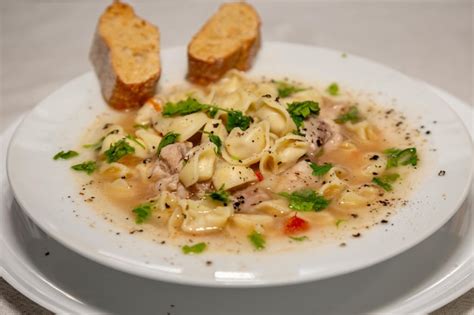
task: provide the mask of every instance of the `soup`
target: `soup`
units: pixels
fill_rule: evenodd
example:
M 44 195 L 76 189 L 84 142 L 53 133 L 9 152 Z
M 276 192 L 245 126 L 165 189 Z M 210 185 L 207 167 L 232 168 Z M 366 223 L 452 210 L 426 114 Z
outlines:
M 369 99 L 343 91 L 335 83 L 324 89 L 295 82 L 248 78 L 238 71 L 230 71 L 223 79 L 206 87 L 178 86 L 164 91 L 150 100 L 140 110 L 100 116 L 84 137 L 81 146 L 90 151 L 91 160 L 77 165 L 76 170 L 88 172 L 92 178 L 87 188 L 97 190 L 97 195 L 128 218 L 139 231 L 146 230 L 156 242 L 172 241 L 182 247 L 184 253 L 196 253 L 212 249 L 235 251 L 247 250 L 266 251 L 283 241 L 285 249 L 322 239 L 326 232 L 335 235 L 342 229 L 356 237 L 360 236 L 359 229 L 379 223 L 388 223 L 386 218 L 404 199 L 414 184 L 414 174 L 418 172 L 421 137 L 415 129 L 410 129 L 402 114 L 379 106 Z

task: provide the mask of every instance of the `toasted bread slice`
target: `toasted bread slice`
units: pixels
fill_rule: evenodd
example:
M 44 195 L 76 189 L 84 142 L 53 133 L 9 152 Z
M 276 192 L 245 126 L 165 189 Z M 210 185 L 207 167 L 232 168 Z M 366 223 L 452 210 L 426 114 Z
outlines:
M 206 23 L 194 37 L 188 46 L 188 72 L 187 77 L 191 82 L 199 84 L 206 84 L 219 79 L 229 70 L 233 68 L 241 70 L 248 70 L 251 66 L 254 58 L 260 46 L 260 27 L 261 23 L 258 14 L 252 6 L 246 3 L 241 2 L 239 3 L 233 3 L 223 4 L 219 9 Z
M 117 109 L 125 109 L 139 107 L 148 99 L 154 95 L 156 84 L 159 79 L 161 71 L 160 58 L 160 36 L 158 28 L 135 15 L 133 8 L 126 4 L 116 1 L 106 9 L 99 20 L 90 54 L 90 58 L 100 82 L 102 94 L 106 101 L 113 107 Z

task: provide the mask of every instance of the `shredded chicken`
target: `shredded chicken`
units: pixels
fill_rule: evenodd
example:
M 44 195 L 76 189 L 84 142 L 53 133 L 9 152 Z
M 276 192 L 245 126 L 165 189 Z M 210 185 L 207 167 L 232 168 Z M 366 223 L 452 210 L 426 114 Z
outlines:
M 187 152 L 192 147 L 191 143 L 176 143 L 164 147 L 161 151 L 158 159 L 152 173 L 152 177 L 156 182 L 156 188 L 158 192 L 167 191 L 172 192 L 176 192 L 177 196 L 181 198 L 189 198 L 189 193 L 179 180 L 179 172 L 182 167 L 182 162 Z
M 305 121 L 304 126 L 305 137 L 310 145 L 308 151 L 308 155 L 313 161 L 324 146 L 325 152 L 330 151 L 336 149 L 343 139 L 341 132 L 341 128 L 337 124 L 332 121 L 327 119 L 323 119 L 316 117 L 312 117 Z
M 316 189 L 320 187 L 320 182 L 319 178 L 312 175 L 312 170 L 310 167 L 308 162 L 302 159 L 293 166 L 284 172 L 274 177 L 274 182 L 273 186 L 276 192 L 282 192 L 286 191 L 289 192 L 300 189 L 305 188 L 312 188 Z
M 251 185 L 235 192 L 232 197 L 232 203 L 235 210 L 243 212 L 248 212 L 255 206 L 264 201 L 272 199 L 269 193 L 265 188 L 260 187 L 256 185 Z

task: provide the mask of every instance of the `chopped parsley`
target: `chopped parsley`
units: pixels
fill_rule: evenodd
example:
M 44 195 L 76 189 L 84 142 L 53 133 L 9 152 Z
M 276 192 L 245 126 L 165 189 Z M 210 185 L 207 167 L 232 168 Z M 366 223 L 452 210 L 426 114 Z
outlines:
M 176 141 L 179 136 L 179 134 L 178 133 L 168 132 L 168 133 L 164 135 L 159 144 L 157 150 L 157 155 L 159 156 L 161 152 L 162 149 L 167 146 L 176 142 Z
M 135 152 L 135 148 L 130 145 L 126 140 L 127 139 L 122 139 L 112 144 L 109 149 L 104 152 L 106 159 L 107 163 L 111 163 L 119 161 L 121 158 L 129 154 L 131 154 Z
M 96 150 L 100 150 L 102 146 L 103 142 L 105 138 L 106 137 L 103 137 L 99 139 L 96 143 L 83 145 L 84 148 L 92 149 Z
M 395 182 L 400 176 L 400 175 L 395 173 L 393 174 L 389 174 L 383 175 L 379 177 L 374 177 L 371 181 L 385 190 L 388 191 L 392 191 L 392 189 L 393 189 L 391 184 Z
M 176 103 L 167 102 L 164 107 L 162 112 L 163 116 L 174 116 L 178 115 L 182 116 L 205 110 L 206 110 L 211 106 L 201 103 L 193 98 L 189 97 L 185 100 L 183 100 Z
M 214 118 L 218 112 L 219 109 L 217 107 L 213 106 L 209 108 L 208 113 L 211 118 Z
M 310 239 L 306 236 L 302 236 L 298 237 L 294 236 L 289 236 L 290 239 L 296 241 L 301 242 L 307 240 L 308 240 Z
M 209 193 L 209 197 L 213 200 L 222 202 L 223 203 L 228 203 L 229 201 L 229 194 L 228 192 L 224 190 L 224 186 L 221 186 L 221 187 L 219 190 Z
M 301 127 L 305 118 L 312 114 L 319 115 L 320 109 L 318 103 L 313 101 L 305 101 L 301 102 L 294 102 L 288 105 L 287 111 L 288 111 L 295 124 L 297 128 Z
M 132 210 L 132 211 L 135 215 L 135 221 L 137 224 L 141 224 L 145 222 L 151 215 L 153 208 L 153 204 L 151 203 L 145 203 L 139 205 Z
M 144 145 L 143 143 L 142 145 L 142 143 L 138 141 L 136 137 L 132 135 L 127 135 L 126 138 L 132 141 L 144 149 L 146 149 Z
M 416 166 L 419 160 L 416 148 L 412 147 L 413 148 L 402 149 L 391 148 L 384 151 L 387 157 L 387 169 L 401 165 L 404 166 L 409 165 Z
M 266 242 L 264 236 L 261 234 L 255 231 L 252 232 L 252 233 L 248 235 L 248 238 L 256 250 L 263 250 L 265 247 Z
M 335 96 L 339 95 L 339 87 L 337 83 L 333 83 L 329 85 L 326 90 L 328 94 L 333 95 L 331 96 Z
M 208 135 L 210 142 L 214 144 L 216 147 L 215 151 L 219 156 L 221 153 L 222 141 L 219 136 L 212 134 L 209 133 Z
M 318 176 L 320 177 L 326 174 L 333 166 L 333 164 L 329 163 L 325 163 L 321 165 L 317 165 L 316 163 L 310 162 L 310 166 L 312 169 L 313 170 L 312 175 L 314 176 Z
M 55 160 L 61 159 L 66 160 L 75 157 L 79 155 L 80 154 L 75 151 L 70 150 L 65 152 L 63 151 L 58 152 L 53 158 Z
M 74 165 L 71 167 L 73 170 L 85 172 L 90 175 L 91 174 L 95 171 L 96 167 L 97 166 L 95 161 L 87 161 L 82 163 Z
M 228 113 L 226 128 L 228 132 L 237 127 L 243 130 L 247 129 L 253 121 L 251 117 L 245 115 L 240 111 L 224 109 L 217 106 L 205 104 L 201 103 L 194 98 L 188 97 L 187 99 L 174 103 L 169 102 L 164 105 L 163 112 L 163 116 L 175 116 L 179 115 L 182 116 L 191 114 L 196 112 L 203 111 L 207 111 L 210 117 L 215 117 L 216 113 L 220 110 Z
M 201 242 L 191 246 L 187 245 L 186 245 L 182 247 L 182 252 L 185 254 L 197 254 L 201 253 L 205 250 L 207 246 L 206 243 L 202 242 Z
M 249 116 L 244 115 L 241 111 L 236 111 L 232 110 L 228 112 L 227 120 L 226 124 L 226 128 L 228 132 L 235 128 L 239 128 L 244 131 L 248 129 L 250 125 L 253 121 L 253 119 Z
M 294 210 L 299 211 L 314 211 L 318 212 L 324 209 L 329 205 L 330 201 L 326 199 L 320 195 L 316 192 L 310 189 L 300 189 L 302 190 L 295 191 L 291 193 L 283 192 L 279 194 L 289 200 L 289 207 Z
M 295 93 L 306 90 L 303 88 L 297 87 L 289 84 L 286 82 L 282 81 L 278 81 L 277 83 L 278 97 L 283 98 L 290 96 Z
M 346 112 L 338 116 L 335 120 L 336 123 L 341 124 L 348 122 L 355 123 L 359 122 L 363 119 L 360 114 L 357 107 L 355 106 L 351 106 Z
M 108 135 L 120 133 L 118 129 L 114 129 L 106 134 L 106 135 L 100 138 L 96 143 L 83 145 L 84 148 L 90 148 L 96 150 L 100 150 L 102 146 L 103 142 Z M 111 124 L 105 124 L 107 125 L 103 128 L 109 128 L 107 127 Z

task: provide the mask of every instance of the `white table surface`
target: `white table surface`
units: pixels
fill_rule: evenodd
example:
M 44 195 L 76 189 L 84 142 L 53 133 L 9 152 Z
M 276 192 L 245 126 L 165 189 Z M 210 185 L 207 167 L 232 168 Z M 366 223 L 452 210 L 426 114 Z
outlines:
M 443 89 L 469 104 L 473 104 L 474 1 L 437 1 L 421 0 L 383 1 L 369 0 L 347 1 L 268 1 L 250 1 L 255 5 L 263 20 L 263 39 L 311 44 L 328 47 L 363 56 L 392 67 Z M 0 104 L 0 133 L 4 130 L 13 120 L 70 79 L 91 69 L 87 56 L 97 19 L 109 1 L 85 0 L 28 0 L 0 0 L 0 53 L 1 85 Z M 160 27 L 162 48 L 186 44 L 197 29 L 218 6 L 216 1 L 144 1 L 131 1 L 137 13 Z M 0 314 L 49 314 L 49 312 L 36 305 L 0 279 Z M 474 292 L 472 290 L 463 296 L 433 314 L 474 314 Z

